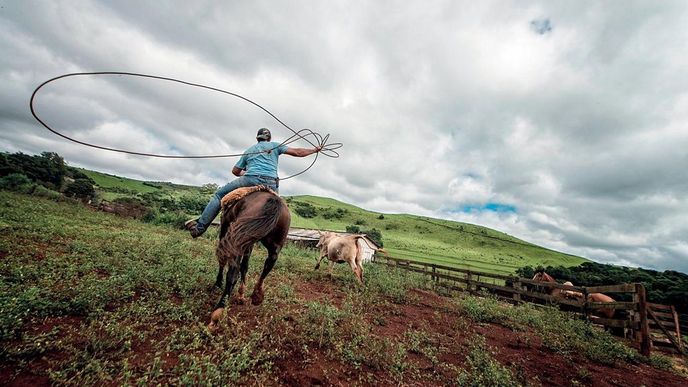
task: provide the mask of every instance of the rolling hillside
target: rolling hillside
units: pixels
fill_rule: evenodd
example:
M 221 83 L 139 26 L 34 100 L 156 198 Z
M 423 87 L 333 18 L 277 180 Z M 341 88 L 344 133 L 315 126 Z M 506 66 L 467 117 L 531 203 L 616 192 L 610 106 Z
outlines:
M 216 234 L 193 240 L 184 231 L 95 211 L 75 201 L 60 199 L 53 200 L 0 190 L 0 381 L 9 386 L 78 385 L 367 385 L 479 386 L 596 385 L 685 385 L 685 362 L 655 354 L 648 360 L 607 333 L 554 308 L 503 304 L 493 298 L 481 298 L 462 293 L 446 297 L 436 294 L 435 282 L 417 274 L 373 264 L 365 265 L 365 286 L 359 286 L 347 265 L 337 265 L 331 278 L 325 270 L 313 270 L 316 252 L 288 244 L 265 282 L 266 296 L 263 305 L 230 304 L 215 333 L 205 328 L 220 292 L 212 286 L 217 268 L 214 256 Z M 250 293 L 263 267 L 265 250 L 256 247 L 249 265 L 247 289 Z
M 380 214 L 332 199 L 313 196 L 296 196 L 288 198 L 292 212 L 292 227 L 345 231 L 347 227 L 356 226 L 363 232 L 374 228 L 381 232 L 385 250 L 396 257 L 496 273 L 513 273 L 517 268 L 527 265 L 576 266 L 588 260 L 583 258 L 554 251 L 523 241 L 501 232 L 477 225 L 404 214 Z M 207 191 L 203 194 L 201 188 L 160 182 L 146 182 L 84 170 L 97 184 L 102 198 L 108 198 L 156 193 L 171 197 L 197 195 L 201 202 L 209 195 Z M 299 207 L 310 208 L 312 217 L 299 216 Z M 188 213 L 193 216 L 198 214 Z
M 292 226 L 343 231 L 350 225 L 358 225 L 363 232 L 374 228 L 382 232 L 384 247 L 392 256 L 459 267 L 492 272 L 511 273 L 518 268 L 527 265 L 552 265 L 575 266 L 587 261 L 583 258 L 557 252 L 523 241 L 501 232 L 477 225 L 405 214 L 382 214 L 369 211 L 331 199 L 312 196 L 296 196 L 291 199 L 292 212 L 299 203 L 308 203 L 317 209 L 317 217 L 305 218 L 294 213 Z M 347 211 L 339 218 L 326 219 L 328 215 L 340 208 Z

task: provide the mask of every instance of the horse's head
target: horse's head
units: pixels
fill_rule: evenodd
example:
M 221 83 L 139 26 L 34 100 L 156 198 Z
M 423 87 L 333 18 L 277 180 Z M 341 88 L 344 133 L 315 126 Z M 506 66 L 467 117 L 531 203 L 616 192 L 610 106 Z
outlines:
M 540 271 L 536 272 L 532 279 L 532 280 L 536 281 L 547 282 L 556 282 L 553 277 L 552 277 L 544 271 Z

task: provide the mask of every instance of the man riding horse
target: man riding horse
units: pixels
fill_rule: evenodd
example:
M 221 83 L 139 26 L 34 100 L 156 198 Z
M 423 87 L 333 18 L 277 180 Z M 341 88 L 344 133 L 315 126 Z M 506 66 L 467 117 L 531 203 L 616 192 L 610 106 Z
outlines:
M 268 187 L 277 192 L 279 188 L 279 180 L 277 175 L 278 159 L 280 155 L 285 154 L 296 157 L 304 157 L 320 151 L 322 147 L 309 148 L 293 148 L 271 141 L 271 133 L 266 127 L 258 130 L 256 138 L 258 142 L 246 150 L 232 170 L 232 174 L 238 177 L 216 191 L 205 208 L 201 216 L 197 219 L 187 221 L 185 225 L 193 238 L 197 238 L 205 232 L 220 210 L 222 197 L 239 188 L 262 185 Z

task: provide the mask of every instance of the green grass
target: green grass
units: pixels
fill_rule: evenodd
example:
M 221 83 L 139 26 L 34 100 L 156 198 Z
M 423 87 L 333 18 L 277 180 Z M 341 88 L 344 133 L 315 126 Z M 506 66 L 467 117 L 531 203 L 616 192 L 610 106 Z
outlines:
M 0 191 L 0 371 L 11 382 L 18 377 L 39 377 L 46 384 L 92 385 L 101 384 L 155 385 L 160 384 L 265 384 L 296 383 L 283 373 L 296 372 L 307 366 L 322 365 L 323 381 L 336 384 L 466 384 L 478 378 L 508 385 L 528 382 L 509 366 L 500 363 L 491 355 L 495 349 L 486 347 L 471 334 L 470 324 L 496 322 L 520 331 L 531 328 L 548 341 L 548 348 L 556 357 L 583 350 L 588 358 L 614 364 L 635 358 L 603 332 L 595 332 L 562 314 L 542 315 L 534 309 L 509 307 L 488 299 L 466 298 L 430 312 L 444 328 L 446 319 L 460 319 L 459 335 L 450 337 L 429 324 L 428 315 L 417 319 L 406 316 L 404 307 L 426 310 L 425 298 L 411 293 L 410 289 L 432 290 L 434 284 L 422 275 L 371 265 L 365 266 L 365 287 L 359 286 L 347 265 L 336 265 L 333 278 L 327 278 L 325 270 L 313 271 L 316 253 L 287 244 L 266 283 L 266 299 L 262 306 L 229 306 L 216 334 L 205 328 L 219 292 L 211 287 L 216 271 L 214 254 L 217 231 L 213 229 L 203 237 L 192 241 L 187 233 L 165 226 L 156 226 L 97 212 L 70 201 L 59 202 Z M 249 292 L 262 267 L 266 251 L 256 247 L 249 270 Z M 667 368 L 665 359 L 655 358 L 653 363 Z M 463 338 L 474 342 L 465 353 Z
M 107 189 L 118 188 L 143 193 L 156 191 L 158 188 L 146 185 L 141 181 L 121 177 L 83 169 L 81 169 L 82 172 L 95 181 L 97 186 L 102 189 Z
M 641 356 L 633 349 L 628 347 L 608 334 L 596 328 L 582 320 L 572 318 L 570 314 L 551 307 L 536 307 L 530 304 L 524 304 L 516 306 L 505 304 L 491 297 L 477 297 L 467 296 L 459 299 L 458 303 L 462 310 L 464 315 L 476 322 L 483 323 L 496 323 L 520 332 L 533 332 L 540 337 L 545 347 L 564 356 L 571 356 L 575 354 L 581 354 L 595 362 L 612 366 L 618 362 L 637 362 L 641 360 Z
M 346 227 L 362 221 L 361 229 L 381 229 L 385 249 L 394 257 L 503 274 L 514 273 L 516 269 L 525 266 L 552 265 L 575 266 L 587 261 L 583 258 L 543 248 L 498 231 L 476 225 L 404 214 L 383 214 L 383 219 L 376 213 L 331 199 L 311 196 L 296 196 L 291 198 L 293 205 L 298 202 L 309 203 L 317 208 L 319 214 L 325 211 L 340 208 L 344 209 L 348 212 L 340 219 L 326 219 L 320 215 L 313 218 L 304 218 L 293 212 L 292 226 L 297 227 L 344 231 Z
M 344 356 L 349 364 L 361 364 L 390 373 L 390 378 L 402 378 L 404 356 L 387 359 L 388 350 L 402 351 L 399 343 L 372 337 L 355 311 L 361 307 L 357 297 L 347 300 L 341 309 L 329 304 L 305 301 L 295 297 L 294 286 L 304 280 L 322 278 L 325 271 L 313 272 L 316 252 L 287 245 L 268 280 L 271 288 L 253 320 L 247 321 L 230 314 L 221 324 L 222 334 L 212 335 L 206 330 L 209 314 L 219 294 L 211 286 L 216 270 L 214 255 L 216 230 L 211 230 L 202 238 L 192 240 L 187 233 L 163 226 L 155 226 L 93 211 L 72 202 L 55 202 L 23 195 L 0 192 L 0 327 L 1 359 L 4 364 L 13 364 L 13 373 L 32 372 L 32 360 L 51 355 L 46 376 L 56 384 L 95 384 L 106 382 L 121 384 L 180 384 L 265 383 L 270 380 L 274 361 L 290 357 L 289 346 L 321 348 L 330 356 Z M 360 289 L 346 266 L 337 265 L 333 279 L 338 286 L 355 295 L 362 293 L 363 303 L 380 302 L 380 297 L 406 302 L 406 289 L 427 283 L 424 278 L 406 273 L 382 274 L 383 268 L 371 267 L 365 271 L 371 278 L 366 289 Z M 248 275 L 254 279 L 262 268 L 265 251 L 257 247 Z M 333 332 L 341 330 L 342 320 L 357 327 L 347 337 Z M 370 351 L 363 351 L 353 343 L 362 343 Z M 284 347 L 275 346 L 275 340 L 283 340 Z M 55 326 L 43 332 L 46 322 Z
M 146 182 L 84 169 L 79 170 L 95 181 L 98 190 L 102 198 L 108 200 L 112 200 L 119 197 L 123 197 L 147 193 L 158 192 L 171 197 L 179 197 L 186 194 L 198 194 L 203 192 L 200 187 L 183 185 L 166 182 Z

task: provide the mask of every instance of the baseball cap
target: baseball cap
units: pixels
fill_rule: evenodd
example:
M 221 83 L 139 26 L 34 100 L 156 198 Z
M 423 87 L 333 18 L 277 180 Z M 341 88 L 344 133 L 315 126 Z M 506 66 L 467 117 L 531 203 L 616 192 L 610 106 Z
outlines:
M 264 140 L 269 141 L 271 138 L 271 132 L 266 128 L 260 128 L 257 133 L 256 138 L 258 140 Z

